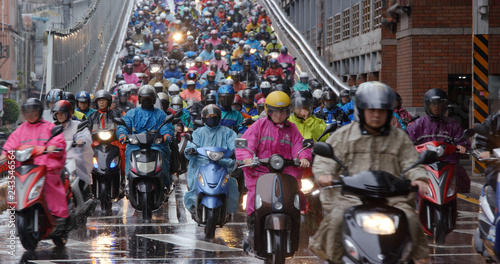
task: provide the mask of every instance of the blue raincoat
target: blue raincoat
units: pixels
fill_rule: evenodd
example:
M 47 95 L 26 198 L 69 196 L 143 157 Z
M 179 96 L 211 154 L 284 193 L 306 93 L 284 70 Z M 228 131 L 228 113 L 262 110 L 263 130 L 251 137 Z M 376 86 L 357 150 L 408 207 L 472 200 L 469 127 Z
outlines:
M 186 149 L 191 148 L 197 148 L 196 145 L 200 147 L 219 147 L 234 151 L 235 147 L 234 142 L 237 137 L 235 132 L 228 128 L 220 125 L 212 128 L 205 125 L 205 126 L 197 129 L 192 133 L 193 142 L 188 142 Z M 187 179 L 189 190 L 185 193 L 184 200 L 185 206 L 188 210 L 195 207 L 196 199 L 196 185 L 198 177 L 198 171 L 201 166 L 210 163 L 205 157 L 197 156 L 185 155 L 189 162 L 188 166 Z M 227 208 L 227 213 L 232 213 L 237 211 L 239 196 L 238 188 L 236 179 L 230 176 L 229 185 L 229 194 Z M 235 159 L 223 158 L 218 163 L 218 164 L 226 167 L 229 174 L 232 172 L 235 166 Z
M 129 128 L 135 128 L 135 134 L 147 132 L 147 131 L 160 128 L 159 127 L 166 117 L 166 113 L 156 107 L 153 111 L 143 109 L 139 107 L 128 111 L 122 118 Z M 169 143 L 174 132 L 172 124 L 168 123 L 160 129 L 159 133 L 164 136 L 166 141 L 169 141 L 161 144 L 153 144 L 151 148 L 157 150 L 161 153 L 163 166 L 164 180 L 166 186 L 170 185 L 169 165 L 170 153 Z M 125 171 L 127 178 L 130 171 L 130 158 L 132 151 L 139 149 L 139 145 L 133 145 L 127 144 L 125 152 L 126 160 Z M 130 134 L 126 127 L 121 125 L 117 127 L 116 135 L 119 139 L 121 135 L 126 135 Z
M 354 102 L 351 100 L 342 107 L 342 109 L 348 116 L 351 121 L 354 121 L 355 118 L 354 113 Z M 350 115 L 349 112 L 352 112 Z
M 247 128 L 242 126 L 243 118 L 240 112 L 230 109 L 232 110 L 226 110 L 219 105 L 220 108 L 222 113 L 220 124 L 222 126 L 228 127 L 229 128 L 238 133 L 244 133 L 243 129 L 247 130 L 245 129 Z

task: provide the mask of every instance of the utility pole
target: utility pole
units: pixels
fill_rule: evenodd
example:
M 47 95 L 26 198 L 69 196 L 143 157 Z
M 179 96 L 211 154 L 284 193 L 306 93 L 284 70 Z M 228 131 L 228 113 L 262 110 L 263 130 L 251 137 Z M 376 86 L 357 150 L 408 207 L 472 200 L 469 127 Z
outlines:
M 473 55 L 472 61 L 473 71 L 472 86 L 474 123 L 481 123 L 485 120 L 489 113 L 489 108 L 488 99 L 489 95 L 488 84 L 488 71 L 489 67 L 488 58 L 488 44 L 489 22 L 489 0 L 473 0 L 473 28 L 472 32 L 473 46 Z M 475 172 L 484 172 L 485 164 L 480 163 L 475 159 L 474 164 Z
M 73 1 L 74 0 L 62 0 L 63 10 L 63 28 L 68 28 L 70 25 L 70 18 L 71 14 L 70 14 Z

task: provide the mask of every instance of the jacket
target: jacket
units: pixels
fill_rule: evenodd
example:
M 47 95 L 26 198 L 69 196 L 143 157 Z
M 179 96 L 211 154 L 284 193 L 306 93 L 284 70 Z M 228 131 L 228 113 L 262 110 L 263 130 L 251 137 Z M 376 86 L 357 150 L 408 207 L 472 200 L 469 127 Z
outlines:
M 290 122 L 294 123 L 304 139 L 314 139 L 315 142 L 326 128 L 326 124 L 323 120 L 312 115 L 306 120 L 299 118 L 293 113 L 288 119 Z M 323 142 L 329 137 L 329 133 L 320 140 Z
M 242 137 L 247 139 L 249 149 L 255 152 L 259 159 L 264 159 L 268 158 L 273 154 L 280 154 L 286 159 L 294 159 L 302 148 L 302 142 L 303 138 L 295 125 L 287 121 L 281 124 L 275 124 L 267 118 L 261 118 L 249 127 Z M 245 182 L 248 190 L 247 207 L 247 214 L 249 215 L 254 211 L 255 195 L 255 186 L 259 176 L 269 172 L 266 167 L 260 166 L 256 168 L 248 167 L 243 168 L 245 175 Z M 300 167 L 288 166 L 284 169 L 283 173 L 291 175 L 295 177 L 299 183 L 299 189 L 303 171 Z M 236 149 L 235 153 L 237 160 L 251 159 L 253 156 L 247 149 Z M 311 149 L 306 149 L 299 154 L 299 159 L 307 159 L 311 162 Z M 305 205 L 305 200 L 301 199 L 301 204 Z
M 223 58 L 222 58 L 219 60 L 218 60 L 215 58 L 214 58 L 210 60 L 210 65 L 214 64 L 217 65 L 217 68 L 220 69 L 224 70 L 226 73 L 228 70 L 228 66 L 225 59 Z
M 298 82 L 293 86 L 293 90 L 296 91 L 305 91 L 309 90 L 309 85 L 306 83 Z
M 239 131 L 242 127 L 243 118 L 240 112 L 230 109 L 232 110 L 226 110 L 220 106 L 221 110 L 221 114 L 222 112 L 220 124 L 221 126 L 225 126 L 231 129 L 237 133 L 239 132 Z
M 281 78 L 281 80 L 285 80 L 285 76 L 281 68 L 279 67 L 278 67 L 274 69 L 270 67 L 265 71 L 265 73 L 263 77 L 266 78 L 270 76 L 277 76 Z
M 180 93 L 180 98 L 181 96 L 183 100 L 186 101 L 186 102 L 190 100 L 195 101 L 201 101 L 201 95 L 200 91 L 196 90 L 190 91 L 192 90 L 186 89 Z
M 398 177 L 405 168 L 416 162 L 418 155 L 411 141 L 403 130 L 391 128 L 388 135 L 383 136 L 367 134 L 361 127 L 360 122 L 353 122 L 337 130 L 326 142 L 332 146 L 337 157 L 348 167 L 350 175 L 369 170 L 375 170 L 386 171 Z M 341 239 L 341 229 L 344 212 L 349 207 L 361 204 L 359 198 L 350 194 L 342 195 L 340 188 L 327 189 L 320 192 L 320 199 L 326 214 L 315 235 L 311 240 L 310 247 L 312 251 L 322 259 L 334 262 L 339 261 L 344 254 Z M 427 240 L 424 234 L 414 208 L 415 194 L 411 192 L 409 195 L 388 198 L 388 204 L 396 207 L 404 211 L 408 219 L 413 245 L 411 256 L 418 259 L 428 256 Z M 335 179 L 339 179 L 344 170 L 332 159 L 316 155 L 313 164 L 313 172 L 316 179 L 323 175 L 332 175 Z M 421 180 L 427 182 L 427 173 L 423 165 L 419 165 L 406 173 L 406 178 L 413 180 Z

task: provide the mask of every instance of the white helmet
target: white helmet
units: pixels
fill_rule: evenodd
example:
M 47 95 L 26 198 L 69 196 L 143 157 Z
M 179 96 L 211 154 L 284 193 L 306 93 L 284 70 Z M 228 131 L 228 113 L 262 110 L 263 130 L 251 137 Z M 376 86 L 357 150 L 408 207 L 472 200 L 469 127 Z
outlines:
M 170 97 L 177 96 L 178 96 L 180 92 L 180 88 L 175 84 L 172 84 L 168 89 L 168 94 Z
M 166 14 L 165 13 L 161 13 L 159 17 L 161 20 L 165 20 L 166 18 Z
M 302 72 L 299 74 L 299 78 L 308 78 L 309 77 L 307 72 Z
M 195 60 L 195 62 L 203 62 L 202 58 L 200 57 L 196 57 Z
M 271 88 L 271 84 L 267 81 L 263 81 L 260 86 L 260 88 Z
M 314 99 L 315 98 L 319 100 L 320 99 L 321 99 L 323 92 L 321 89 L 316 89 L 313 93 L 312 95 Z
M 147 6 L 144 6 L 143 10 L 145 11 L 149 11 L 149 6 L 145 5 Z
M 136 60 L 140 61 L 140 57 L 136 55 L 136 56 L 133 57 L 133 61 L 137 61 Z

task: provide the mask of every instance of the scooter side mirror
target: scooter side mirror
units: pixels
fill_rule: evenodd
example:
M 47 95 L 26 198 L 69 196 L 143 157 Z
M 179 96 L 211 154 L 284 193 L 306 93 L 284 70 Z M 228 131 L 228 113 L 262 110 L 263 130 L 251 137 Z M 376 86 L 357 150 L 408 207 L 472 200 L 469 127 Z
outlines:
M 200 127 L 204 126 L 204 124 L 202 120 L 195 120 L 194 123 L 195 128 L 196 127 Z
M 89 121 L 87 120 L 80 122 L 80 124 L 78 124 L 77 131 L 78 132 L 80 132 L 86 129 L 89 125 Z
M 403 170 L 402 174 L 401 175 L 402 178 L 406 178 L 403 176 L 410 170 L 421 164 L 430 164 L 435 162 L 438 160 L 438 156 L 436 152 L 432 151 L 429 151 L 425 150 L 420 153 L 417 161 L 409 167 Z
M 312 139 L 304 139 L 302 142 L 302 148 L 306 149 L 307 148 L 312 148 L 314 144 L 314 140 Z
M 174 115 L 168 115 L 170 116 L 166 116 L 166 117 L 162 123 L 159 127 L 158 130 L 159 130 L 165 125 L 168 123 L 171 123 L 174 119 L 175 118 Z
M 332 158 L 334 155 L 334 153 L 333 149 L 330 144 L 329 144 L 322 142 L 318 142 L 314 143 L 314 153 L 317 155 L 328 158 Z
M 235 140 L 235 148 L 238 149 L 246 149 L 248 145 L 248 143 L 246 139 L 242 138 L 238 138 L 236 139 Z
M 4 140 L 8 138 L 7 137 L 5 133 L 4 132 L 0 132 L 0 140 Z
M 338 126 L 337 122 L 333 122 L 333 123 L 328 124 L 324 131 L 317 140 L 318 141 L 320 141 L 322 137 L 329 133 L 331 133 L 335 131 L 336 131 L 336 130 Z
M 490 136 L 490 132 L 488 128 L 485 125 L 478 123 L 474 125 L 473 131 L 476 133 L 483 136 L 488 137 Z
M 191 139 L 193 139 L 191 134 L 187 133 L 184 135 L 184 136 L 186 140 L 191 141 L 193 140 Z
M 475 135 L 477 133 L 473 130 L 475 129 L 466 129 L 464 132 L 464 137 L 471 137 Z
M 49 138 L 46 142 L 46 143 L 50 141 L 53 138 L 62 133 L 63 133 L 64 129 L 65 128 L 61 125 L 56 125 L 58 126 L 53 127 L 51 131 L 51 134 Z
M 127 126 L 125 122 L 123 121 L 124 120 L 118 117 L 115 117 L 113 120 L 114 123 L 118 125 Z

